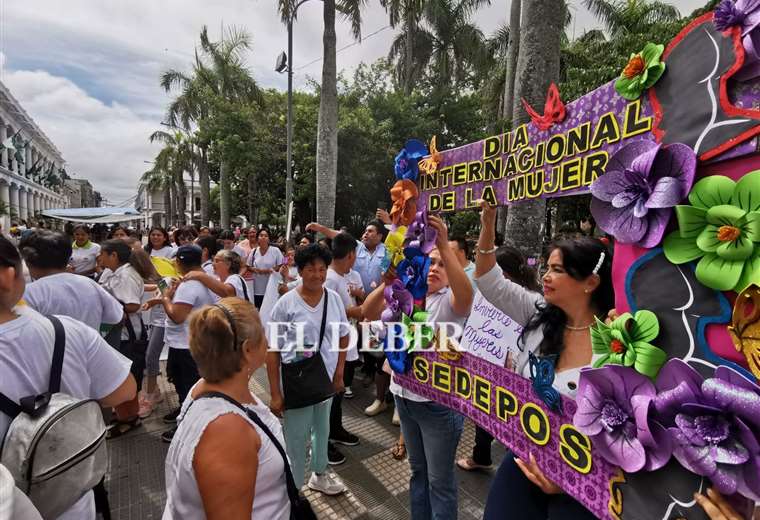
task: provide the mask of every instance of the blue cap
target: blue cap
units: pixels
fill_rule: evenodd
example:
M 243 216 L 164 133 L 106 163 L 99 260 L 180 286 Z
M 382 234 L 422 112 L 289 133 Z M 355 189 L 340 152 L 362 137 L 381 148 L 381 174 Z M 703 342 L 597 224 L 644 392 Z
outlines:
M 186 265 L 200 265 L 202 261 L 202 250 L 199 246 L 190 244 L 192 245 L 184 245 L 179 247 L 177 251 L 176 257 L 179 262 Z

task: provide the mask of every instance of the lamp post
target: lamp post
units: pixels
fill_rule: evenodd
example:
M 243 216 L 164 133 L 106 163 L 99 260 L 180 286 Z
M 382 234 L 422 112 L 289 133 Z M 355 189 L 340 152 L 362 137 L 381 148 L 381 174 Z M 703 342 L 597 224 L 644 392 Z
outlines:
M 292 106 L 293 53 L 293 22 L 296 16 L 298 8 L 309 0 L 301 0 L 294 4 L 293 10 L 288 13 L 287 21 L 288 41 L 288 47 L 287 54 L 281 53 L 278 57 L 275 69 L 278 74 L 287 71 L 288 79 L 287 106 L 287 136 L 286 167 L 286 212 L 289 212 L 293 198 L 292 154 L 292 129 L 293 125 Z

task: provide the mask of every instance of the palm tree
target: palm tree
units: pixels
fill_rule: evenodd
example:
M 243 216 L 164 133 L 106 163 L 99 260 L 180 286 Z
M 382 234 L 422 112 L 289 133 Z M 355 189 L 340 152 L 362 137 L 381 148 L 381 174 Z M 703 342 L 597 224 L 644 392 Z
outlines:
M 534 106 L 542 106 L 550 83 L 559 81 L 560 63 L 560 43 L 566 16 L 566 7 L 563 0 L 529 0 L 522 7 L 522 20 L 520 32 L 519 53 L 515 74 L 515 89 L 513 103 L 513 128 L 526 121 L 528 117 L 520 103 L 522 97 Z M 546 218 L 546 199 L 534 199 L 519 203 L 510 207 L 507 216 L 505 237 L 508 243 L 516 247 L 527 256 L 538 257 L 541 251 Z
M 153 168 L 143 173 L 141 177 L 141 181 L 146 183 L 147 187 L 148 193 L 152 193 L 156 191 L 162 191 L 164 200 L 164 225 L 168 227 L 173 217 L 173 201 L 171 196 L 173 181 L 172 175 L 166 167 L 165 161 L 165 157 L 160 158 L 157 156 L 153 164 Z
M 414 61 L 413 74 L 417 76 L 428 67 L 440 91 L 465 80 L 472 71 L 481 67 L 489 59 L 483 32 L 470 20 L 478 8 L 491 2 L 488 0 L 430 0 L 424 5 L 421 18 L 424 24 L 412 33 L 402 32 L 393 40 L 389 54 L 389 60 L 402 64 L 407 58 L 408 48 L 413 49 Z
M 157 131 L 150 135 L 150 142 L 160 142 L 164 144 L 164 148 L 159 152 L 156 161 L 163 165 L 168 172 L 172 182 L 171 186 L 175 194 L 175 207 L 177 214 L 177 221 L 181 226 L 186 224 L 186 211 L 187 191 L 184 179 L 184 172 L 188 170 L 193 176 L 196 163 L 196 156 L 191 143 L 183 132 L 177 131 L 171 132 Z
M 602 22 L 612 39 L 628 33 L 636 33 L 645 32 L 655 23 L 677 21 L 680 17 L 680 13 L 675 6 L 656 0 L 583 0 L 583 5 Z
M 425 4 L 427 0 L 380 0 L 381 5 L 388 11 L 391 28 L 395 28 L 402 23 L 405 36 L 403 54 L 397 65 L 396 76 L 398 82 L 406 96 L 410 95 L 413 89 L 417 75 L 415 69 L 415 50 L 414 46 L 415 36 Z
M 200 54 L 196 48 L 192 74 L 188 75 L 172 69 L 162 73 L 161 86 L 168 92 L 177 89 L 181 92 L 170 104 L 166 114 L 170 124 L 190 130 L 193 126 L 201 123 L 205 118 L 212 117 L 214 112 L 214 98 L 220 98 L 231 102 L 263 104 L 262 93 L 247 67 L 243 56 L 244 52 L 251 48 L 251 37 L 244 31 L 230 27 L 223 33 L 220 41 L 214 42 L 209 39 L 207 27 L 203 26 L 200 35 Z M 208 203 L 210 196 L 208 153 L 211 142 L 198 138 L 199 155 L 198 166 L 201 191 L 201 222 L 208 222 Z M 221 194 L 220 223 L 223 228 L 229 227 L 229 183 L 227 179 L 227 169 L 222 167 L 220 171 L 220 190 Z

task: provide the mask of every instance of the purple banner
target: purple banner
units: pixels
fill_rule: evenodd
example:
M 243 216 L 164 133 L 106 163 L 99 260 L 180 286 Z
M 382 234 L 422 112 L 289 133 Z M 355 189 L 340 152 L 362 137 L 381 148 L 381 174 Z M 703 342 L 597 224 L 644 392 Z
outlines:
M 420 205 L 431 211 L 451 211 L 476 207 L 475 200 L 483 198 L 493 204 L 506 205 L 528 199 L 541 197 L 547 198 L 585 193 L 593 180 L 603 173 L 610 156 L 625 144 L 644 139 L 653 140 L 654 113 L 646 97 L 630 102 L 617 95 L 613 81 L 567 105 L 567 118 L 547 131 L 541 131 L 532 123 L 522 125 L 513 131 L 443 152 L 437 171 L 431 174 L 421 174 L 419 179 Z
M 530 380 L 466 352 L 459 361 L 444 360 L 434 352 L 421 352 L 416 354 L 410 371 L 404 375 L 394 374 L 395 380 L 405 388 L 444 405 L 470 418 L 491 433 L 518 456 L 527 459 L 532 452 L 541 469 L 599 518 L 609 517 L 610 508 L 622 510 L 622 504 L 612 503 L 610 489 L 620 478 L 620 471 L 596 453 L 590 440 L 573 427 L 572 418 L 576 408 L 576 401 L 563 397 L 563 414 L 552 412 L 533 391 Z

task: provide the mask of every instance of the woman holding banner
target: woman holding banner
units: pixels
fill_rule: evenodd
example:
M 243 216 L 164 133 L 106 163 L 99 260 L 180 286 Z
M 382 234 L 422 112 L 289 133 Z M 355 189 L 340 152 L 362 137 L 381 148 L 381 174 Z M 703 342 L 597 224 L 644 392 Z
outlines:
M 547 262 L 547 270 L 543 277 L 544 295 L 543 300 L 534 293 L 504 277 L 495 257 L 495 231 L 496 209 L 481 201 L 481 231 L 477 248 L 475 280 L 479 290 L 490 303 L 508 315 L 524 328 L 519 340 L 525 355 L 515 361 L 515 370 L 530 378 L 529 354 L 553 358 L 555 370 L 554 388 L 564 394 L 574 398 L 581 368 L 590 365 L 592 356 L 590 329 L 596 318 L 604 319 L 615 303 L 611 275 L 611 254 L 599 240 L 588 237 L 573 238 L 552 244 Z M 592 519 L 594 515 L 567 494 L 540 469 L 532 455 L 524 461 L 508 453 L 494 478 L 485 511 L 484 520 L 501 519 L 510 511 L 510 518 L 563 520 Z

